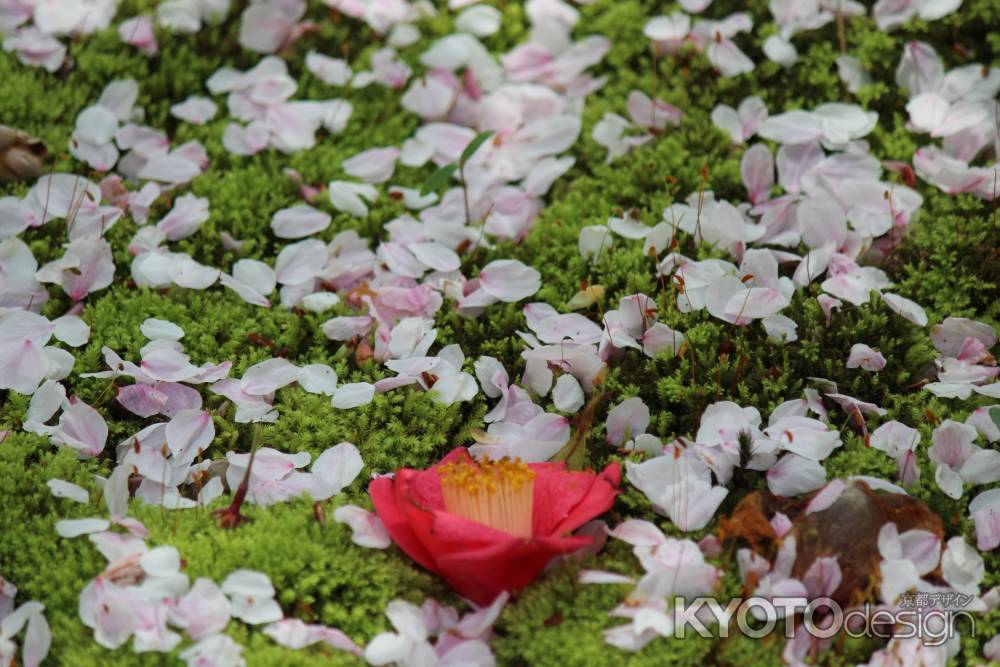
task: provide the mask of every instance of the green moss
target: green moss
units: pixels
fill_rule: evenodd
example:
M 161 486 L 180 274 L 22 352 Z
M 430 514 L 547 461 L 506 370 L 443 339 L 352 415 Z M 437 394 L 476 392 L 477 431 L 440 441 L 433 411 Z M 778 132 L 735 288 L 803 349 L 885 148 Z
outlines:
M 630 395 L 642 396 L 653 412 L 649 431 L 665 439 L 694 433 L 706 405 L 723 399 L 757 407 L 765 415 L 821 377 L 836 381 L 843 392 L 884 406 L 894 418 L 920 429 L 923 478 L 912 492 L 944 516 L 950 532 L 971 539 L 972 526 L 963 518 L 971 493 L 954 502 L 937 491 L 926 450 L 936 419 L 963 419 L 983 398 L 962 402 L 935 399 L 917 386 L 936 355 L 927 335 L 879 303 L 837 310 L 827 326 L 812 289 L 799 292 L 785 313 L 798 323 L 798 342 L 782 345 L 768 339 L 759 324 L 737 329 L 701 313 L 684 316 L 639 245 L 620 240 L 594 264 L 575 251 L 581 226 L 603 224 L 615 210 L 635 209 L 647 224 L 659 221 L 663 208 L 702 187 L 702 167 L 717 198 L 744 199 L 739 167 L 742 154 L 708 119 L 712 107 L 760 94 L 773 112 L 848 98 L 833 63 L 840 53 L 835 25 L 794 37 L 801 60 L 790 70 L 764 60 L 760 44 L 775 29 L 765 2 L 713 2 L 706 15 L 718 19 L 738 9 L 751 12 L 758 30 L 737 40 L 759 65 L 752 74 L 720 79 L 703 56 L 687 48 L 676 56 L 653 60 L 641 30 L 647 17 L 675 9 L 649 0 L 601 0 L 581 7 L 576 35 L 603 34 L 614 46 L 594 72 L 608 83 L 587 100 L 574 168 L 554 186 L 534 232 L 523 241 L 479 250 L 472 265 L 515 256 L 543 272 L 543 288 L 535 298 L 560 307 L 585 283 L 606 286 L 605 303 L 583 312 L 596 320 L 623 296 L 640 291 L 655 296 L 662 320 L 685 333 L 690 345 L 683 356 L 649 359 L 631 352 L 609 370 L 606 399 L 590 427 L 588 461 L 595 466 L 623 458 L 606 444 L 604 424 L 608 409 Z M 239 257 L 216 242 L 222 230 L 248 242 L 241 256 L 271 259 L 285 243 L 269 233 L 272 213 L 299 200 L 283 169 L 293 167 L 310 183 L 342 178 L 341 160 L 369 147 L 399 145 L 419 124 L 400 107 L 397 93 L 375 85 L 362 90 L 335 89 L 307 74 L 303 55 L 311 49 L 347 58 L 362 68 L 379 43 L 371 31 L 314 3 L 308 14 L 320 27 L 285 54 L 301 100 L 346 96 L 356 108 L 347 129 L 336 137 L 320 131 L 315 149 L 288 156 L 271 149 L 251 158 L 230 156 L 220 146 L 226 114 L 199 128 L 170 117 L 169 104 L 205 91 L 203 82 L 221 65 L 249 69 L 258 58 L 238 47 L 235 19 L 192 36 L 160 34 L 161 54 L 151 60 L 119 42 L 114 28 L 69 44 L 75 67 L 55 75 L 20 65 L 11 53 L 0 53 L 0 119 L 43 138 L 52 153 L 51 169 L 87 173 L 65 153 L 75 117 L 114 78 L 135 77 L 146 121 L 180 142 L 198 139 L 206 145 L 212 165 L 189 189 L 211 201 L 211 217 L 197 234 L 175 245 L 200 261 L 227 268 Z M 206 509 L 172 513 L 133 502 L 132 512 L 151 529 L 150 543 L 176 545 L 190 575 L 221 579 L 240 566 L 268 573 L 287 615 L 339 627 L 360 644 L 388 627 L 384 607 L 391 599 L 458 601 L 442 582 L 414 565 L 394 547 L 381 552 L 354 546 L 346 526 L 318 523 L 308 500 L 246 510 L 255 521 L 230 533 L 218 528 Z M 0 445 L 0 574 L 19 585 L 22 596 L 43 601 L 53 632 L 52 664 L 88 666 L 174 664 L 176 659 L 101 649 L 76 614 L 79 591 L 106 563 L 86 539 L 60 540 L 53 531 L 57 519 L 102 515 L 94 476 L 111 472 L 114 445 L 144 425 L 115 404 L 112 382 L 73 376 L 67 387 L 108 417 L 110 442 L 103 456 L 84 463 L 38 436 L 16 433 Z M 232 359 L 234 376 L 282 349 L 294 363 L 328 363 L 343 381 L 373 381 L 386 375 L 377 364 L 358 365 L 351 353 L 323 337 L 320 326 L 328 316 L 350 312 L 344 305 L 323 316 L 250 306 L 220 286 L 206 291 L 130 287 L 126 244 L 137 226 L 125 218 L 109 234 L 118 268 L 116 285 L 89 297 L 82 316 L 93 327 L 91 342 L 78 352 L 75 373 L 103 370 L 103 345 L 133 360 L 144 343 L 137 326 L 150 315 L 178 322 L 193 363 Z M 575 577 L 580 566 L 638 575 L 641 570 L 627 546 L 613 540 L 597 558 L 556 568 L 512 602 L 499 620 L 494 648 L 501 665 L 778 664 L 781 641 L 658 639 L 634 655 L 606 645 L 601 632 L 622 622 L 606 615 L 629 591 L 624 586 L 582 586 Z M 458 444 L 469 444 L 489 407 L 484 397 L 444 409 L 423 393 L 406 388 L 392 392 L 357 410 L 335 411 L 326 399 L 289 387 L 278 392 L 279 422 L 265 430 L 265 443 L 287 451 L 319 452 L 345 439 L 357 444 L 367 465 L 360 478 L 341 496 L 323 504 L 328 517 L 340 502 L 369 506 L 364 479 L 400 466 L 424 467 Z M 900 293 L 924 305 L 933 323 L 955 315 L 1000 323 L 1000 269 L 997 218 L 988 205 L 970 196 L 949 196 L 920 183 L 924 204 L 906 239 L 883 265 Z M 856 96 L 859 104 L 880 114 L 880 125 L 868 139 L 880 158 L 909 160 L 919 139 L 905 129 L 904 93 L 895 86 L 894 73 L 904 42 L 917 38 L 934 44 L 949 68 L 966 62 L 952 46 L 959 42 L 975 61 L 1000 63 L 1000 35 L 988 29 L 1000 8 L 996 0 L 967 0 L 959 13 L 931 25 L 917 20 L 889 34 L 867 19 L 851 19 L 845 27 L 848 47 L 876 80 Z M 624 113 L 627 94 L 637 87 L 685 110 L 683 125 L 610 165 L 590 133 L 606 112 Z M 497 305 L 475 319 L 460 317 L 449 303 L 438 316 L 439 344 L 460 343 L 470 362 L 482 354 L 498 357 L 515 378 L 524 369 L 517 331 L 526 329 L 519 305 Z M 227 631 L 244 646 L 250 665 L 354 664 L 354 657 L 327 648 L 286 651 L 255 629 L 233 622 Z M 860 474 L 895 477 L 892 459 L 867 447 L 843 414 L 832 412 L 845 444 L 825 463 L 830 476 Z M 379 235 L 382 225 L 405 211 L 384 196 L 364 221 L 336 212 L 323 198 L 317 205 L 334 215 L 324 240 L 345 229 Z M 522 3 L 500 2 L 504 30 L 484 42 L 497 54 L 523 41 L 531 29 Z M 670 535 L 679 531 L 652 513 L 645 496 L 627 486 L 605 519 L 612 525 L 631 516 L 655 520 Z M 56 223 L 24 234 L 40 263 L 59 257 L 66 233 Z M 411 64 L 434 39 L 451 32 L 454 13 L 444 10 L 421 24 L 423 39 L 401 51 Z M 890 364 L 878 375 L 844 367 L 854 342 L 864 342 L 883 352 Z M 957 665 L 979 660 L 982 643 L 1000 629 L 1000 611 L 983 616 L 977 637 L 964 637 Z M 210 456 L 246 448 L 246 430 L 222 415 Z M 90 507 L 53 498 L 44 483 L 53 477 L 73 481 L 91 490 Z M 0 396 L 0 429 L 18 427 L 27 412 L 27 396 Z M 873 648 L 860 643 L 823 656 L 829 664 L 854 664 Z M 393 182 L 418 186 L 430 174 L 431 167 L 398 170 Z M 724 513 L 764 479 L 746 476 L 721 509 Z M 1000 584 L 1000 556 L 988 553 L 986 587 Z M 734 565 L 726 559 L 723 591 L 740 591 Z M 681 239 L 683 253 L 700 257 L 721 255 Z M 44 310 L 55 317 L 70 305 L 60 294 Z M 126 2 L 119 16 L 150 10 L 147 2 Z M 27 185 L 0 188 L 0 194 L 24 195 Z M 205 391 L 206 405 L 218 410 L 223 400 Z

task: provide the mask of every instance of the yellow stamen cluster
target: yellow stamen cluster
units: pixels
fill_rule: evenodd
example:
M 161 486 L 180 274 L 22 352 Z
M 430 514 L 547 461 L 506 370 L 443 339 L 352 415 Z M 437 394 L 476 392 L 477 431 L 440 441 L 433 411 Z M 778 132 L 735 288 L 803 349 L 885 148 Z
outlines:
M 529 538 L 532 534 L 532 520 L 534 472 L 519 459 L 505 458 L 494 461 L 487 459 L 480 461 L 461 460 L 444 464 L 438 468 L 446 511 L 518 537 Z

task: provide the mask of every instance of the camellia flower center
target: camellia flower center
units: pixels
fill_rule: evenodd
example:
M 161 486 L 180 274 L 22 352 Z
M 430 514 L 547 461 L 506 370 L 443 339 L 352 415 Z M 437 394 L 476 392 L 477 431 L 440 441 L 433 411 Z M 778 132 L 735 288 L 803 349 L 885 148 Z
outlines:
M 527 538 L 532 536 L 533 486 L 535 473 L 519 459 L 504 458 L 496 461 L 485 459 L 480 462 L 465 460 L 443 464 L 438 469 L 442 488 L 445 511 L 491 527 L 515 536 Z

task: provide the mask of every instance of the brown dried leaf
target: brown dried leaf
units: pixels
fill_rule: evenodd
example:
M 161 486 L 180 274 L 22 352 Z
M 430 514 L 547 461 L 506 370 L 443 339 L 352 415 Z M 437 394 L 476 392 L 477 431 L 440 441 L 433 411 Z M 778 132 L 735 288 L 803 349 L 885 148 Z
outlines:
M 895 522 L 900 533 L 913 529 L 923 529 L 933 533 L 943 540 L 944 532 L 942 519 L 919 500 L 907 495 L 873 491 L 865 482 L 855 481 L 848 484 L 840 497 L 826 510 L 806 514 L 806 508 L 816 493 L 797 499 L 784 498 L 765 491 L 752 492 L 738 504 L 729 517 L 721 519 L 719 538 L 725 540 L 744 540 L 759 554 L 771 558 L 779 543 L 768 520 L 777 512 L 782 512 L 791 520 L 793 527 L 788 535 L 796 539 L 796 561 L 792 571 L 792 577 L 801 578 L 818 557 L 836 557 L 843 573 L 841 584 L 831 597 L 843 605 L 855 604 L 866 599 L 879 579 L 881 558 L 878 549 L 877 539 L 881 527 L 888 522 Z
M 42 141 L 24 132 L 8 126 L 0 125 L 0 181 L 32 180 L 37 178 L 41 175 L 47 151 Z

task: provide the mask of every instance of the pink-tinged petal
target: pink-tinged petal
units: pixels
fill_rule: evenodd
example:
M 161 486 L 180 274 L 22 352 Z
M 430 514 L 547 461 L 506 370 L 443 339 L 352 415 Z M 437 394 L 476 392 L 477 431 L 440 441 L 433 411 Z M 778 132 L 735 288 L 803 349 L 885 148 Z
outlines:
M 634 584 L 635 580 L 630 577 L 620 574 L 611 572 L 595 570 L 580 570 L 578 581 L 584 584 Z
M 145 418 L 158 414 L 162 411 L 167 402 L 167 396 L 153 385 L 135 384 L 118 388 L 116 399 L 120 404 L 135 415 Z
M 364 465 L 362 458 L 356 447 L 348 442 L 343 442 L 324 451 L 313 463 L 311 467 L 311 472 L 321 483 L 321 487 L 311 494 L 315 500 L 323 500 L 338 494 L 355 480 L 360 473 Z
M 210 413 L 202 410 L 181 410 L 167 424 L 165 431 L 166 440 L 176 462 L 189 462 L 206 449 L 211 443 L 215 435 L 215 427 Z
M 415 138 L 433 147 L 434 152 L 432 158 L 435 163 L 441 166 L 455 162 L 460 158 L 462 152 L 469 143 L 475 138 L 476 134 L 473 129 L 449 123 L 427 123 L 415 132 Z
M 922 133 L 930 133 L 935 136 L 938 129 L 942 127 L 950 108 L 950 103 L 936 92 L 928 92 L 913 98 L 907 103 L 906 107 L 913 129 Z
M 783 144 L 808 144 L 819 139 L 823 133 L 821 121 L 812 113 L 802 110 L 793 110 L 774 116 L 770 116 L 761 123 L 758 129 L 758 134 L 763 138 Z
M 260 121 L 255 121 L 244 127 L 236 123 L 229 123 L 224 130 L 222 140 L 223 147 L 232 154 L 244 156 L 254 155 L 267 148 L 270 142 L 271 134 L 267 124 Z
M 394 172 L 396 159 L 400 156 L 400 150 L 396 148 L 374 148 L 358 154 L 342 162 L 342 167 L 347 174 L 370 183 L 382 183 L 390 179 Z
M 833 244 L 833 248 L 840 248 L 846 242 L 848 235 L 847 216 L 840 204 L 833 197 L 823 194 L 806 198 L 799 205 L 796 211 L 796 220 L 800 228 L 803 241 L 812 248 L 822 248 L 828 244 Z
M 832 557 L 821 557 L 814 561 L 802 578 L 802 582 L 806 589 L 810 598 L 831 596 L 837 590 L 842 580 L 842 571 L 836 558 Z
M 242 652 L 244 648 L 227 635 L 221 633 L 207 636 L 178 654 L 179 658 L 186 661 L 188 665 L 195 665 L 199 667 L 206 665 L 212 666 L 221 664 L 226 665 L 238 665 L 243 663 Z
M 140 367 L 147 375 L 155 380 L 170 382 L 180 382 L 190 380 L 198 371 L 197 367 L 190 364 L 188 355 L 170 348 L 160 348 L 148 352 L 142 359 Z
M 960 350 L 966 339 L 971 337 L 981 342 L 985 347 L 990 348 L 997 344 L 998 338 L 992 326 L 965 318 L 949 317 L 941 323 L 931 327 L 931 339 L 937 349 L 945 356 L 957 357 Z
M 19 28 L 19 30 L 4 38 L 4 50 L 9 51 L 15 51 L 20 62 L 26 65 L 40 67 L 51 73 L 58 71 L 62 66 L 66 58 L 67 48 L 55 37 L 42 31 L 35 27 Z
M 158 43 L 155 36 L 152 18 L 146 14 L 128 19 L 120 24 L 118 31 L 119 36 L 122 41 L 135 47 L 149 57 L 155 56 L 158 52 Z
M 217 106 L 211 99 L 197 96 L 192 96 L 179 103 L 175 104 L 170 107 L 170 114 L 181 120 L 197 125 L 203 125 L 214 118 L 218 110 Z
M 650 547 L 654 548 L 666 543 L 667 538 L 656 525 L 648 521 L 633 519 L 622 522 L 609 533 L 613 537 L 623 540 L 636 547 Z
M 969 506 L 970 515 L 974 522 L 978 548 L 983 551 L 989 551 L 995 549 L 1000 543 L 1000 489 L 992 489 L 981 493 L 972 500 Z
M 890 293 L 883 293 L 882 297 L 887 306 L 892 310 L 906 319 L 921 327 L 927 326 L 928 321 L 928 317 L 922 307 L 912 300 Z
M 707 46 L 705 53 L 710 63 L 717 68 L 723 77 L 733 77 L 753 70 L 755 66 L 753 61 L 745 55 L 731 39 L 724 37 L 718 37 Z
M 920 478 L 920 468 L 914 450 L 905 450 L 897 457 L 898 471 L 898 478 L 900 482 L 904 487 L 908 487 L 912 486 L 918 482 Z
M 51 633 L 48 623 L 40 610 L 29 617 L 22 650 L 22 662 L 25 667 L 38 667 L 48 654 L 51 646 Z
M 541 286 L 541 275 L 537 270 L 524 264 L 518 260 L 507 260 L 494 260 L 481 270 L 479 278 L 481 289 L 489 295 L 504 302 L 515 302 L 535 294 Z
M 818 493 L 813 498 L 807 506 L 805 511 L 807 515 L 815 512 L 819 512 L 827 509 L 839 499 L 846 487 L 845 483 L 841 480 L 837 479 L 829 483 Z
M 864 344 L 858 343 L 852 345 L 846 365 L 848 369 L 859 368 L 871 372 L 877 372 L 883 370 L 886 364 L 886 359 L 881 353 Z
M 317 276 L 321 272 L 329 257 L 329 252 L 325 244 L 321 240 L 311 239 L 285 246 L 280 252 L 275 263 L 275 275 L 278 283 L 285 285 L 295 285 L 303 283 Z
M 298 367 L 281 357 L 275 357 L 255 364 L 246 370 L 241 380 L 241 384 L 243 391 L 249 394 L 259 396 L 268 395 L 279 389 L 297 381 L 300 371 Z
M 776 160 L 779 184 L 789 193 L 798 193 L 801 188 L 801 183 L 803 176 L 824 160 L 824 154 L 818 141 L 813 138 L 800 143 L 786 143 L 779 148 Z
M 329 320 L 322 325 L 323 332 L 329 338 L 333 340 L 342 341 L 349 340 L 355 337 L 366 335 L 370 330 L 374 321 L 370 316 L 341 316 Z
M 452 250 L 446 246 L 436 242 L 428 242 L 410 243 L 407 248 L 419 262 L 436 271 L 448 272 L 458 270 L 461 264 L 459 256 Z
M 185 238 L 195 233 L 198 229 L 209 218 L 209 200 L 203 197 L 199 198 L 189 193 L 176 198 L 173 209 L 166 216 L 157 223 L 157 229 L 163 233 L 167 240 L 173 241 Z
M 320 80 L 332 86 L 344 86 L 349 82 L 353 73 L 349 65 L 342 59 L 329 57 L 314 51 L 309 51 L 306 56 L 305 61 L 307 69 Z
M 944 79 L 945 72 L 943 63 L 933 47 L 924 42 L 912 41 L 905 46 L 902 58 L 896 70 L 895 77 L 897 85 L 907 90 L 911 98 L 927 93 L 936 92 L 940 87 Z
M 229 624 L 231 607 L 229 600 L 219 587 L 208 578 L 198 578 L 189 592 L 170 608 L 170 622 L 184 629 L 190 638 L 197 641 L 220 632 Z
M 920 575 L 926 575 L 937 567 L 940 559 L 941 551 L 941 542 L 939 537 L 929 531 L 914 529 L 902 533 L 898 538 L 901 549 L 902 557 L 913 563 Z
M 662 130 L 669 124 L 676 126 L 680 124 L 683 114 L 679 109 L 659 99 L 654 100 L 644 93 L 638 90 L 632 90 L 627 100 L 627 106 L 630 116 L 634 123 L 640 127 Z
M 458 92 L 457 87 L 459 83 L 452 78 L 451 82 L 442 76 L 436 76 L 432 74 L 413 81 L 401 100 L 404 108 L 416 114 L 426 121 L 440 120 L 446 117 L 447 113 L 453 106 Z
M 172 474 L 172 467 L 160 449 L 152 447 L 143 447 L 137 453 L 134 449 L 127 451 L 123 462 L 132 465 L 140 476 L 161 486 L 170 486 Z
M 813 491 L 822 486 L 826 480 L 826 469 L 818 462 L 792 453 L 788 453 L 781 457 L 778 461 L 766 474 L 768 487 L 771 492 L 780 495 L 789 497 Z
M 982 449 L 974 453 L 969 457 L 958 471 L 964 482 L 974 485 L 989 484 L 1000 480 L 1000 452 L 990 449 Z
M 934 21 L 942 18 L 958 10 L 962 3 L 962 0 L 923 0 L 925 1 L 915 3 L 918 16 L 925 21 Z
M 794 525 L 790 519 L 785 514 L 778 512 L 771 518 L 770 523 L 772 528 L 777 538 L 781 539 L 790 532 Z
M 239 44 L 248 50 L 264 54 L 275 53 L 292 35 L 297 21 L 302 18 L 305 10 L 305 1 L 290 1 L 282 2 L 266 0 L 251 4 L 244 12 L 241 17 L 239 36 Z
M 378 192 L 373 186 L 368 184 L 352 183 L 344 181 L 331 181 L 328 186 L 328 196 L 332 204 L 337 210 L 345 212 L 357 217 L 366 217 L 368 213 L 368 208 L 364 201 L 373 202 L 378 198 Z
M 44 282 L 60 282 L 65 292 L 75 301 L 79 301 L 89 294 L 109 286 L 114 276 L 115 267 L 113 261 L 110 245 L 102 239 L 82 238 L 72 241 L 62 258 L 45 266 L 40 270 L 38 279 Z M 53 271 L 58 271 L 61 277 L 54 279 L 49 278 Z
M 609 443 L 617 446 L 646 432 L 650 419 L 650 411 L 640 397 L 633 397 L 622 402 L 609 412 L 607 420 L 607 438 Z
M 891 456 L 896 456 L 900 451 L 915 450 L 920 441 L 920 432 L 897 421 L 890 421 L 881 425 L 871 433 L 870 446 L 885 452 Z
M 23 341 L 0 344 L 0 388 L 9 389 L 22 394 L 33 394 L 49 371 L 49 361 L 40 346 L 30 339 L 24 339 Z
M 322 642 L 332 647 L 360 656 L 364 652 L 349 637 L 339 630 L 325 626 L 305 624 L 302 620 L 289 618 L 266 626 L 262 631 L 277 643 L 290 649 L 297 650 Z
M 103 417 L 92 407 L 81 401 L 76 400 L 65 408 L 60 418 L 58 427 L 52 437 L 58 443 L 70 446 L 89 457 L 97 456 L 104 448 L 108 435 L 108 427 Z
M 322 231 L 328 227 L 331 221 L 331 215 L 307 205 L 297 205 L 277 211 L 271 221 L 271 227 L 278 238 L 293 239 L 303 238 Z
M 177 285 L 191 289 L 206 289 L 217 281 L 221 273 L 219 269 L 200 264 L 185 254 L 175 253 L 172 257 L 168 267 L 168 274 L 171 281 Z
M 765 144 L 754 144 L 744 155 L 741 161 L 741 171 L 743 182 L 748 191 L 750 202 L 756 204 L 768 200 L 770 196 L 770 192 L 774 185 L 774 161 L 770 150 Z
M 160 382 L 155 385 L 157 390 L 167 398 L 166 402 L 161 410 L 161 414 L 171 418 L 183 410 L 197 410 L 201 408 L 202 404 L 201 394 L 195 389 L 183 384 L 172 382 Z
M 334 520 L 349 526 L 352 531 L 352 541 L 357 545 L 369 548 L 384 549 L 391 545 L 391 539 L 385 526 L 377 515 L 354 505 L 349 504 L 337 508 L 334 513 Z
M 132 472 L 132 465 L 121 463 L 115 467 L 105 484 L 104 493 L 104 499 L 109 511 L 109 515 L 113 521 L 120 523 L 127 516 L 129 497 L 130 497 L 129 482 Z

